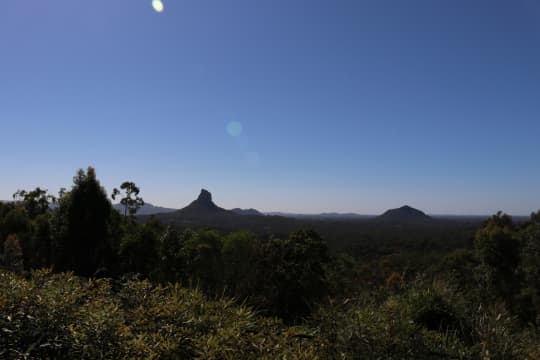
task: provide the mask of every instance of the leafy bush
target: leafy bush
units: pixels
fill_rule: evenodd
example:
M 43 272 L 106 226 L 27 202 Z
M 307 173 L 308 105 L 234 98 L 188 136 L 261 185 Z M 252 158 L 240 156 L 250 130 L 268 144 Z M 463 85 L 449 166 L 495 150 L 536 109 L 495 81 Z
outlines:
M 399 301 L 391 296 L 383 305 L 364 299 L 351 300 L 328 307 L 321 308 L 314 318 L 314 323 L 319 324 L 322 337 L 325 342 L 325 358 L 334 359 L 362 359 L 366 358 L 381 359 L 424 359 L 447 358 L 465 358 L 467 354 L 467 349 L 454 334 L 431 331 L 423 328 L 412 320 Z
M 503 360 L 504 359 L 537 359 L 540 355 L 540 344 L 532 331 L 524 330 L 521 328 L 516 318 L 510 314 L 502 304 L 488 306 L 478 306 L 472 318 L 473 327 L 475 339 L 475 344 L 473 348 L 476 355 L 483 359 Z
M 454 333 L 463 339 L 467 337 L 470 331 L 463 315 L 458 312 L 442 295 L 430 288 L 418 290 L 414 289 L 408 292 L 405 297 L 410 315 L 414 323 L 429 330 L 443 332 L 450 332 Z
M 319 358 L 317 342 L 306 329 L 301 327 L 287 328 L 278 320 L 258 317 L 250 308 L 235 305 L 232 300 L 207 300 L 199 291 L 186 289 L 177 285 L 155 286 L 147 281 L 131 280 L 120 283 L 112 283 L 108 280 L 84 280 L 71 274 L 53 274 L 47 271 L 36 271 L 28 280 L 8 272 L 0 272 L 0 358 L 15 359 L 63 359 L 70 358 L 93 359 L 208 359 L 315 359 Z

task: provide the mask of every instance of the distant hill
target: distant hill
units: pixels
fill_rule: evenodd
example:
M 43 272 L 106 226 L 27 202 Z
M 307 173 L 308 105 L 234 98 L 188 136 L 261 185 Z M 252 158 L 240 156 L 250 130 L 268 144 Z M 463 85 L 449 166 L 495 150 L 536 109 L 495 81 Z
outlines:
M 264 216 L 264 214 L 263 214 L 257 210 L 252 208 L 247 209 L 235 208 L 231 210 L 233 212 L 240 215 L 253 215 Z
M 177 210 L 178 209 L 167 208 L 153 205 L 149 203 L 145 203 L 145 205 L 140 208 L 137 212 L 137 215 L 150 215 L 166 213 L 172 212 Z M 124 210 L 124 206 L 120 204 L 113 204 L 113 208 L 117 210 L 122 213 Z
M 423 222 L 432 220 L 432 218 L 420 210 L 414 208 L 406 205 L 399 208 L 387 210 L 386 212 L 376 218 L 376 219 L 381 221 L 400 222 L 406 223 L 407 222 Z
M 314 229 L 326 240 L 331 251 L 349 251 L 355 255 L 362 256 L 378 251 L 383 254 L 393 250 L 396 244 L 404 245 L 409 249 L 425 249 L 426 245 L 454 247 L 463 245 L 477 227 L 477 222 L 454 220 L 432 219 L 421 211 L 408 207 L 391 210 L 380 216 L 365 216 L 349 213 L 295 214 L 279 213 L 287 216 L 279 216 L 275 214 L 257 214 L 249 209 L 240 211 L 246 215 L 241 215 L 232 210 L 227 210 L 215 204 L 210 193 L 203 189 L 197 199 L 181 210 L 154 215 L 158 220 L 181 229 L 192 228 L 192 229 L 203 228 L 215 229 L 226 232 L 244 230 L 253 232 L 262 239 L 273 237 L 283 238 L 292 232 L 303 228 Z M 150 216 L 142 215 L 137 217 L 138 221 L 145 222 Z M 426 238 L 431 240 L 426 244 Z
M 267 216 L 254 209 L 240 209 L 240 214 L 236 212 L 239 209 L 227 210 L 215 204 L 209 191 L 202 189 L 197 199 L 182 209 L 167 213 L 157 214 L 156 217 L 165 223 L 172 224 L 182 228 L 188 227 L 192 228 L 205 227 L 228 231 L 245 230 L 249 230 L 259 234 L 286 234 L 300 227 L 296 219 L 292 219 L 278 216 Z M 143 215 L 138 217 L 139 221 L 145 221 L 149 216 Z

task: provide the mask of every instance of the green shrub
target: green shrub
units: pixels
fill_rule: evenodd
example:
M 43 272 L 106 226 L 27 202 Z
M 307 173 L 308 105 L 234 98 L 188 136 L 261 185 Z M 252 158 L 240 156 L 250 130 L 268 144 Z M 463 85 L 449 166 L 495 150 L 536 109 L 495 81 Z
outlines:
M 510 359 L 538 359 L 540 355 L 540 344 L 537 336 L 533 335 L 533 330 L 523 330 L 515 317 L 509 314 L 504 305 L 499 304 L 490 306 L 478 306 L 473 316 L 473 327 L 475 339 L 475 344 L 473 348 L 476 355 L 483 359 L 497 360 Z
M 13 359 L 220 359 L 318 359 L 318 340 L 304 327 L 287 328 L 278 320 L 258 317 L 250 308 L 235 305 L 233 301 L 225 299 L 211 301 L 205 298 L 200 291 L 183 288 L 177 285 L 155 286 L 147 281 L 132 280 L 114 284 L 109 280 L 85 280 L 69 274 L 53 274 L 48 271 L 35 271 L 28 280 L 8 272 L 0 272 L 0 358 Z
M 470 329 L 463 314 L 459 314 L 455 307 L 446 299 L 432 288 L 418 290 L 414 289 L 410 290 L 404 297 L 405 302 L 413 322 L 418 325 L 428 330 L 441 332 L 443 333 L 450 332 L 455 334 L 465 341 L 469 341 Z
M 338 359 L 424 359 L 447 358 L 467 358 L 467 349 L 453 333 L 431 331 L 417 324 L 409 317 L 409 313 L 398 299 L 390 296 L 384 304 L 377 304 L 365 299 L 356 300 L 321 308 L 313 321 L 320 325 L 321 335 L 325 342 L 325 358 Z

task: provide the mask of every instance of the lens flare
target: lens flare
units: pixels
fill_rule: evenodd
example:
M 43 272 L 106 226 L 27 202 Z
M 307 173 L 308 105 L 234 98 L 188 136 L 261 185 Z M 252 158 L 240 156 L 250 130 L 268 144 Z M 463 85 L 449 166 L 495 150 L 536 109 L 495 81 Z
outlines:
M 162 1 L 160 0 L 153 0 L 152 2 L 152 6 L 155 11 L 159 13 L 163 12 L 164 8 L 164 5 Z
M 237 137 L 241 135 L 242 131 L 242 126 L 240 122 L 236 121 L 232 121 L 227 124 L 227 128 L 226 129 L 228 134 L 233 137 Z

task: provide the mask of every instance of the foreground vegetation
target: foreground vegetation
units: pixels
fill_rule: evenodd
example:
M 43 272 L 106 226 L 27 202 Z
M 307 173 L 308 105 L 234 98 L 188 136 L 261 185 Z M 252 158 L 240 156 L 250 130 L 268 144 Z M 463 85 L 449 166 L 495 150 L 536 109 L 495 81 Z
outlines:
M 35 271 L 27 279 L 9 272 L 0 272 L 0 357 L 7 359 L 60 359 L 64 358 L 101 359 L 309 359 L 403 358 L 506 359 L 534 359 L 540 356 L 535 330 L 525 328 L 501 305 L 467 307 L 463 299 L 443 283 L 413 284 L 404 292 L 382 290 L 366 293 L 361 297 L 324 305 L 301 325 L 288 326 L 278 319 L 262 317 L 248 307 L 240 305 L 229 299 L 208 299 L 198 290 L 184 288 L 178 285 L 155 285 L 146 280 L 87 280 L 69 273 L 55 274 L 45 271 Z
M 234 305 L 230 299 L 208 300 L 199 291 L 183 288 L 177 285 L 155 286 L 146 280 L 129 280 L 113 282 L 109 280 L 84 280 L 71 274 L 52 274 L 47 271 L 36 271 L 28 280 L 10 273 L 0 273 L 0 357 L 11 359 L 51 359 L 66 358 L 89 359 L 185 359 L 192 358 L 215 359 L 259 358 L 274 359 L 281 357 L 304 359 L 317 358 L 316 347 L 311 345 L 304 346 L 307 340 L 304 328 L 286 328 L 279 320 L 258 318 L 250 308 Z
M 428 251 L 418 251 L 418 246 L 406 246 L 381 253 L 368 246 L 358 255 L 329 253 L 326 243 L 314 230 L 297 230 L 284 237 L 263 237 L 245 230 L 227 233 L 209 229 L 176 229 L 151 220 L 141 224 L 135 221 L 136 210 L 143 203 L 135 183 L 127 182 L 111 194 L 121 197 L 122 213 L 115 211 L 91 168 L 79 172 L 70 191 L 62 191 L 56 200 L 43 189 L 16 192 L 17 202 L 0 204 L 0 239 L 2 243 L 0 281 L 0 359 L 60 359 L 64 358 L 111 359 L 438 359 L 540 359 L 540 212 L 532 214 L 528 222 L 517 224 L 508 216 L 499 212 L 480 226 L 469 243 L 458 241 L 454 247 L 430 245 Z

